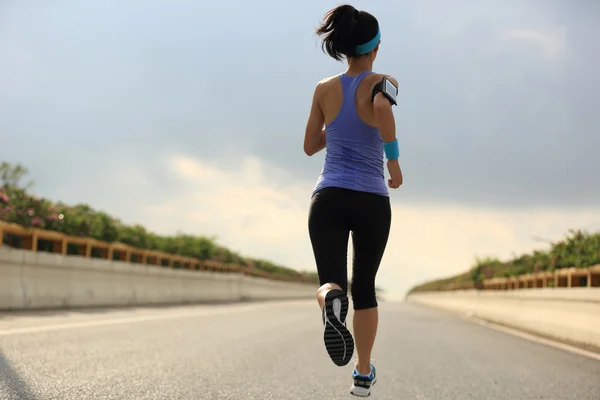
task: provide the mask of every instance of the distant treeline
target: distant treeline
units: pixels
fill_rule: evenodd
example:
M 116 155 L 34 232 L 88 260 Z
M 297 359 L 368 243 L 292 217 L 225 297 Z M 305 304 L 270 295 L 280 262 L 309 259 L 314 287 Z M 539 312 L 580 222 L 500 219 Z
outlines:
M 473 267 L 467 272 L 447 278 L 430 281 L 412 288 L 410 292 L 437 290 L 446 290 L 450 285 L 463 287 L 480 288 L 484 279 L 488 279 L 496 277 L 510 277 L 543 271 L 553 271 L 557 269 L 573 267 L 581 268 L 600 264 L 600 233 L 593 234 L 583 231 L 571 230 L 564 239 L 551 244 L 547 251 L 536 251 L 528 254 L 524 254 L 509 260 L 503 261 L 493 258 L 478 259 Z
M 95 210 L 86 204 L 68 205 L 61 202 L 54 203 L 47 199 L 37 197 L 30 193 L 31 183 L 23 185 L 22 181 L 29 171 L 19 164 L 13 165 L 4 161 L 0 166 L 0 220 L 15 223 L 25 227 L 52 230 L 72 236 L 88 237 L 106 242 L 120 242 L 141 249 L 155 250 L 177 255 L 192 257 L 204 260 L 212 260 L 224 263 L 254 267 L 265 272 L 299 278 L 305 277 L 314 282 L 318 281 L 316 272 L 302 272 L 276 264 L 267 260 L 245 257 L 234 251 L 217 244 L 215 238 L 188 234 L 178 234 L 170 236 L 163 236 L 150 232 L 142 225 L 128 225 L 104 212 Z

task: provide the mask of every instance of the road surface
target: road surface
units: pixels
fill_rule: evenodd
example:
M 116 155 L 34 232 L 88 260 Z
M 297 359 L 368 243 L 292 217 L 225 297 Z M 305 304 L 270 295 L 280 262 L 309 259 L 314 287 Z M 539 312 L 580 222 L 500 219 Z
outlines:
M 0 314 L 0 400 L 48 399 L 65 400 L 149 400 L 204 399 L 319 400 L 355 398 L 349 394 L 351 366 L 337 368 L 330 362 L 321 339 L 320 313 L 314 302 L 294 302 L 123 310 L 99 310 L 79 312 L 16 315 Z M 382 303 L 380 330 L 374 354 L 379 379 L 371 398 L 396 400 L 439 399 L 523 400 L 530 399 L 600 399 L 600 361 L 533 342 L 469 322 L 448 314 L 405 303 Z

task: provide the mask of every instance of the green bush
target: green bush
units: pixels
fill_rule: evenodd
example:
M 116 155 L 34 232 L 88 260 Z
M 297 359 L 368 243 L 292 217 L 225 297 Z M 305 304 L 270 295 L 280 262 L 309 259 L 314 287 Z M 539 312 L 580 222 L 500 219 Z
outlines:
M 106 242 L 120 242 L 141 249 L 155 250 L 177 255 L 197 258 L 201 260 L 213 260 L 228 264 L 244 265 L 273 274 L 289 277 L 306 277 L 313 282 L 318 282 L 314 273 L 304 273 L 264 260 L 244 257 L 238 253 L 217 244 L 215 238 L 179 233 L 173 236 L 162 236 L 150 232 L 140 225 L 128 225 L 102 211 L 95 210 L 86 204 L 70 206 L 60 202 L 54 203 L 46 199 L 37 197 L 29 193 L 25 188 L 19 187 L 22 177 L 27 174 L 27 169 L 19 165 L 13 166 L 5 162 L 0 165 L 0 178 L 2 182 L 0 189 L 0 220 L 17 224 L 29 228 L 45 229 L 60 232 L 71 236 L 88 237 Z
M 475 264 L 468 273 L 458 275 L 447 279 L 430 281 L 412 288 L 409 293 L 421 291 L 438 290 L 446 290 L 450 282 L 467 286 L 480 287 L 484 279 L 496 277 L 510 277 L 530 273 L 545 271 L 551 272 L 557 269 L 575 267 L 581 268 L 600 264 L 600 233 L 590 233 L 578 230 L 570 230 L 567 236 L 559 242 L 552 243 L 547 251 L 537 250 L 530 254 L 522 254 L 504 262 L 490 258 L 477 259 Z

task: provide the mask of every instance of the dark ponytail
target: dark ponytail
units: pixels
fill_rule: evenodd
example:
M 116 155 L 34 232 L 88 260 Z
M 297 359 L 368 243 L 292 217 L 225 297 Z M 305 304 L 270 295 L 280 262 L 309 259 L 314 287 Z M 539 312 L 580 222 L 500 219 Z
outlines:
M 343 56 L 350 57 L 356 57 L 356 46 L 365 43 L 374 38 L 379 29 L 378 21 L 375 17 L 364 11 L 359 11 L 352 6 L 345 4 L 326 12 L 321 25 L 316 31 L 317 35 L 323 35 L 322 50 L 336 60 L 341 61 Z

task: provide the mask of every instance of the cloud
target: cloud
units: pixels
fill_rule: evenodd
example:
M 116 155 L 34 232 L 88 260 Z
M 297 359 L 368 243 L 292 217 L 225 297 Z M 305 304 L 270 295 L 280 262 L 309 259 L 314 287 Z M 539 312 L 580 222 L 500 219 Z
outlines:
M 253 157 L 246 157 L 230 171 L 224 170 L 202 160 L 178 154 L 167 161 L 166 166 L 179 176 L 184 189 L 183 194 L 160 203 L 142 207 L 141 219 L 153 222 L 149 225 L 160 232 L 172 232 L 177 229 L 192 232 L 202 232 L 208 235 L 216 235 L 222 243 L 245 254 L 263 258 L 267 255 L 285 264 L 299 269 L 308 268 L 310 258 L 299 256 L 304 253 L 308 242 L 306 213 L 310 194 L 310 186 L 295 183 L 285 171 L 265 163 Z M 304 261 L 298 263 L 298 258 Z
M 542 54 L 551 59 L 561 58 L 566 53 L 566 30 L 563 28 L 555 28 L 544 31 L 530 28 L 515 28 L 509 29 L 504 32 L 504 36 L 510 40 L 519 41 L 533 46 L 542 52 Z
M 13 1 L 0 24 L 0 92 L 12 94 L 0 97 L 0 131 L 4 153 L 25 163 L 42 176 L 73 173 L 71 164 L 83 165 L 100 152 L 105 160 L 123 155 L 117 147 L 132 149 L 126 157 L 191 151 L 203 159 L 227 164 L 229 159 L 253 154 L 303 179 L 311 180 L 321 167 L 302 153 L 302 136 L 314 84 L 325 76 L 339 73 L 345 67 L 326 58 L 319 49 L 313 29 L 324 12 L 336 3 L 306 2 L 290 19 L 280 18 L 279 10 L 267 0 L 231 7 L 230 2 L 211 3 L 210 7 L 187 1 L 179 7 L 155 0 L 147 1 L 143 17 L 132 3 L 102 2 L 90 8 L 72 0 L 36 8 Z M 395 109 L 406 180 L 404 203 L 466 204 L 476 207 L 590 207 L 600 202 L 600 185 L 593 185 L 600 162 L 595 153 L 600 144 L 599 83 L 595 76 L 598 65 L 598 11 L 592 3 L 519 2 L 513 1 L 486 4 L 432 0 L 399 3 L 392 6 L 374 2 L 358 4 L 379 17 L 385 37 L 375 68 L 395 76 L 401 84 L 400 106 Z M 219 54 L 213 57 L 200 49 L 219 31 Z M 237 29 L 223 31 L 218 23 L 226 17 Z M 207 13 L 213 16 L 197 24 L 197 17 Z M 60 144 L 60 157 L 48 151 Z M 262 51 L 265 42 L 274 50 Z M 153 162 L 139 157 L 146 165 Z

